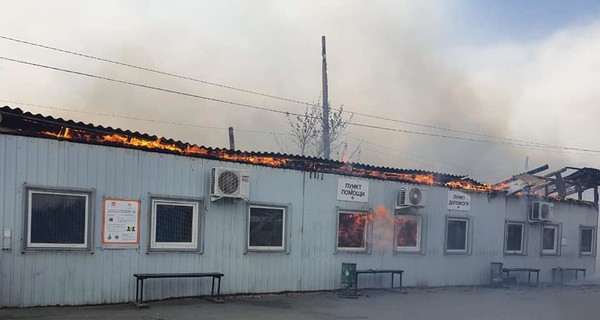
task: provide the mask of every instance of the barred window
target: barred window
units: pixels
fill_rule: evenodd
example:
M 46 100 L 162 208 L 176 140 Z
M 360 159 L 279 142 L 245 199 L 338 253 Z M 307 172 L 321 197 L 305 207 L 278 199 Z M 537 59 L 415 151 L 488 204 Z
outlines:
M 286 209 L 281 207 L 275 207 L 251 205 L 248 211 L 248 249 L 253 250 L 283 250 L 285 242 L 285 229 Z
M 340 211 L 338 214 L 338 227 L 337 248 L 338 250 L 359 251 L 366 251 L 367 247 L 367 228 L 371 215 L 365 212 Z
M 182 201 L 172 200 L 152 199 L 152 221 L 150 249 L 176 249 L 193 250 L 198 249 L 198 219 L 199 203 L 191 201 Z
M 34 190 L 29 189 L 27 195 L 28 195 L 27 212 L 27 248 L 48 248 L 71 249 L 85 249 L 89 248 L 88 235 L 90 216 L 89 203 L 90 193 Z

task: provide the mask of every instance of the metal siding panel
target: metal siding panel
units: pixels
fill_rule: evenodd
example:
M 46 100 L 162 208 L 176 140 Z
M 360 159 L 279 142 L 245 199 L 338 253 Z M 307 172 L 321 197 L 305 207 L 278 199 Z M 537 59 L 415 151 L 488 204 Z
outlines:
M 541 269 L 540 276 L 540 281 L 549 282 L 552 280 L 552 268 L 557 266 L 566 267 L 578 267 L 587 268 L 588 276 L 595 273 L 596 263 L 596 258 L 588 256 L 579 256 L 579 225 L 597 225 L 597 211 L 593 208 L 583 205 L 576 205 L 568 203 L 555 202 L 554 215 L 553 220 L 562 224 L 561 229 L 562 237 L 566 238 L 567 246 L 561 246 L 561 252 L 560 256 L 541 256 L 540 251 L 541 243 L 540 226 L 538 223 L 534 224 L 528 224 L 527 232 L 526 236 L 528 240 L 527 247 L 528 252 L 526 256 L 505 256 L 504 261 L 506 265 L 520 267 L 532 267 Z M 526 218 L 528 207 L 530 203 L 525 199 L 517 199 L 511 198 L 507 200 L 507 218 L 514 220 L 525 220 Z M 526 275 L 517 275 L 521 281 L 525 280 Z
M 583 206 L 558 204 L 556 217 L 563 223 L 563 234 L 568 243 L 560 257 L 539 257 L 539 230 L 529 230 L 529 255 L 525 257 L 503 257 L 504 220 L 522 210 L 524 204 L 500 197 L 489 199 L 487 194 L 471 194 L 471 212 L 452 214 L 472 216 L 472 254 L 464 256 L 446 256 L 443 250 L 445 229 L 447 188 L 428 187 L 428 204 L 423 210 L 425 215 L 424 254 L 393 254 L 393 222 L 377 216 L 373 222 L 373 242 L 371 254 L 349 253 L 335 253 L 336 221 L 336 206 L 347 209 L 373 209 L 381 205 L 393 215 L 396 190 L 405 184 L 387 181 L 370 180 L 370 200 L 365 205 L 337 201 L 336 196 L 338 176 L 329 174 L 317 179 L 304 172 L 138 151 L 41 139 L 0 135 L 0 181 L 3 185 L 0 226 L 12 228 L 15 239 L 21 238 L 23 218 L 23 183 L 96 189 L 93 233 L 94 253 L 50 252 L 20 253 L 19 249 L 1 253 L 3 271 L 0 275 L 0 285 L 10 288 L 0 293 L 0 304 L 11 306 L 31 306 L 36 305 L 118 303 L 132 300 L 135 288 L 132 274 L 137 272 L 224 271 L 222 293 L 256 293 L 292 290 L 330 290 L 339 287 L 339 270 L 342 262 L 356 262 L 360 268 L 401 268 L 405 270 L 404 284 L 417 286 L 482 284 L 487 280 L 490 261 L 501 261 L 513 265 L 541 266 L 544 279 L 549 275 L 549 268 L 559 264 L 595 267 L 594 257 L 579 258 L 577 254 L 579 224 L 597 224 L 597 211 Z M 246 231 L 246 202 L 227 199 L 211 202 L 208 192 L 211 170 L 215 166 L 251 170 L 251 201 L 291 205 L 289 213 L 290 253 L 244 252 Z M 205 197 L 204 247 L 204 253 L 146 253 L 149 239 L 149 193 L 177 196 Z M 118 250 L 100 249 L 102 196 L 141 199 L 140 250 Z M 147 281 L 145 297 L 155 299 L 209 293 L 211 280 L 166 279 Z M 360 279 L 365 286 L 388 285 L 388 275 Z
M 3 186 L 0 190 L 0 230 L 11 229 L 13 233 L 13 250 L 9 251 L 0 251 L 0 280 L 0 287 L 5 289 L 0 291 L 0 306 L 13 306 L 11 299 L 15 292 L 14 281 L 14 270 L 15 261 L 13 253 L 20 243 L 15 243 L 19 233 L 14 230 L 14 219 L 13 210 L 14 202 L 12 201 L 14 190 L 14 179 L 10 176 L 15 172 L 9 169 L 16 160 L 16 144 L 14 138 L 6 135 L 0 135 L 0 186 Z
M 11 160 L 6 164 L 9 166 L 6 171 L 7 179 L 10 183 L 8 190 L 12 191 L 12 197 L 6 199 L 12 203 L 11 210 L 7 213 L 13 215 L 15 239 L 23 239 L 23 235 L 24 221 L 23 217 L 24 213 L 23 202 L 23 187 L 22 182 L 25 175 L 25 165 L 28 161 L 27 154 L 27 139 L 10 137 L 6 139 L 14 141 L 14 149 L 13 157 L 6 157 Z M 23 244 L 22 241 L 16 243 L 11 252 L 15 263 L 13 264 L 12 277 L 13 290 L 12 299 L 10 305 L 15 306 L 24 306 L 25 304 L 23 288 L 25 284 L 24 279 L 24 274 L 25 256 L 20 254 L 20 250 Z

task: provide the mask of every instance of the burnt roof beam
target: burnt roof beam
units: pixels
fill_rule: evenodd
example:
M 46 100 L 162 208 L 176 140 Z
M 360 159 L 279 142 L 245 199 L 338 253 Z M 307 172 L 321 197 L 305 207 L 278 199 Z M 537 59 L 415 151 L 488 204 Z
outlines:
M 523 173 L 528 174 L 534 175 L 533 174 L 541 172 L 546 170 L 549 168 L 548 164 L 546 164 Z M 521 175 L 519 174 L 513 176 L 512 177 L 499 182 L 494 185 L 495 186 L 512 182 L 518 180 L 517 176 Z

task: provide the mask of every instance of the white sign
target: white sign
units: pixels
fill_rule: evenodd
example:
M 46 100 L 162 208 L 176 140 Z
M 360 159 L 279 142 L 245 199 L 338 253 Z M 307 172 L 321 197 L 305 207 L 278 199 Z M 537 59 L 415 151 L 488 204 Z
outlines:
M 103 245 L 126 245 L 137 246 L 139 243 L 139 223 L 140 201 L 134 200 L 126 200 L 105 198 L 104 202 L 102 242 Z
M 448 210 L 470 211 L 470 195 L 467 194 L 462 192 L 449 190 L 448 193 L 448 202 L 447 206 Z
M 353 179 L 339 178 L 338 181 L 337 199 L 342 201 L 363 202 L 368 202 L 368 193 L 369 185 L 368 181 L 365 181 Z

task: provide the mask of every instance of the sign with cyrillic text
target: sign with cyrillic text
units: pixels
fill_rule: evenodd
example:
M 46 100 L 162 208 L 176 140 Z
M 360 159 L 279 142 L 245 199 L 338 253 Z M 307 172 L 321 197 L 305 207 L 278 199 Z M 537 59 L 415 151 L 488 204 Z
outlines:
M 448 193 L 448 201 L 447 208 L 448 210 L 469 211 L 470 209 L 470 195 L 462 192 L 449 190 Z
M 342 201 L 363 202 L 368 202 L 368 193 L 369 185 L 368 181 L 352 179 L 340 178 L 339 177 L 338 182 L 337 199 Z
M 124 246 L 135 246 L 139 245 L 139 240 L 140 200 L 115 199 L 111 198 L 104 198 L 103 202 L 102 239 L 102 246 L 109 246 L 113 245 Z

